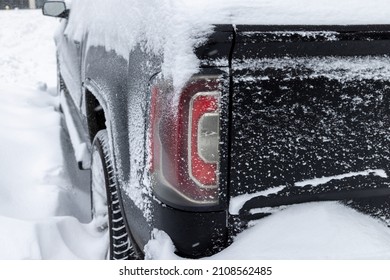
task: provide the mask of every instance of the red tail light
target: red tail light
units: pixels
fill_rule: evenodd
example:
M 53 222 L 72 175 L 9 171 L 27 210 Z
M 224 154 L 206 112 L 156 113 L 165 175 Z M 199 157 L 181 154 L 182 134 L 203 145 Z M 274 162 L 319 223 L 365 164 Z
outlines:
M 216 79 L 202 78 L 190 82 L 177 97 L 169 90 L 156 86 L 152 88 L 150 112 L 150 131 L 151 155 L 150 170 L 153 176 L 154 191 L 163 201 L 171 205 L 182 206 L 217 205 L 218 201 L 219 146 L 219 101 L 220 95 Z

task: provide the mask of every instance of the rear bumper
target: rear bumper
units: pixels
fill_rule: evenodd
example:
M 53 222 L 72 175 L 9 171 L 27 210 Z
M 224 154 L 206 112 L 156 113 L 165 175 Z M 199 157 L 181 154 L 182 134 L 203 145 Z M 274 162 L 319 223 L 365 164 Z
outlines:
M 155 221 L 155 227 L 167 233 L 171 238 L 176 248 L 178 255 L 185 257 L 195 258 L 207 256 L 214 254 L 226 247 L 228 243 L 227 211 L 205 212 L 188 212 L 172 208 L 166 205 L 155 202 L 155 213 L 154 217 Z

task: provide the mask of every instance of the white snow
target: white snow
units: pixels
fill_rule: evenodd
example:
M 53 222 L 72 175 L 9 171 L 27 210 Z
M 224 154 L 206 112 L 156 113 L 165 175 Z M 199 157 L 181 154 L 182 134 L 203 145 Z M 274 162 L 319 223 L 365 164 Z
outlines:
M 75 200 L 84 195 L 83 203 L 89 204 L 88 197 L 74 186 L 65 166 L 66 151 L 62 154 L 60 115 L 55 109 L 57 105 L 57 97 L 53 96 L 56 81 L 55 52 L 52 36 L 58 23 L 56 19 L 41 16 L 41 11 L 0 11 L 0 116 L 0 259 L 93 259 L 104 258 L 104 238 L 81 213 L 89 209 L 75 209 Z M 384 223 L 335 202 L 324 203 L 313 203 L 291 206 L 253 224 L 251 228 L 238 235 L 232 245 L 210 259 L 390 259 L 390 231 Z M 179 259 L 174 253 L 174 246 L 165 232 L 154 230 L 152 239 L 146 248 L 146 257 L 150 259 Z M 263 5 L 265 18 L 272 7 L 282 0 L 272 1 L 236 1 L 235 15 L 248 8 L 250 3 L 259 7 Z M 386 1 L 373 1 L 363 10 L 369 15 L 373 10 L 378 10 L 377 23 L 383 21 L 388 10 Z M 176 4 L 175 8 L 194 9 L 193 20 L 201 11 L 195 2 L 183 1 L 181 5 L 174 1 L 160 1 L 161 5 Z M 351 1 L 339 1 L 329 0 L 328 12 L 344 5 L 353 6 Z M 287 1 L 292 5 L 284 5 L 280 12 L 298 11 L 297 1 Z M 152 21 L 157 12 L 149 6 L 144 10 L 150 12 L 147 17 Z M 212 8 L 223 2 L 218 0 L 207 4 Z M 189 14 L 182 13 L 182 17 L 173 16 L 172 21 L 183 19 Z M 158 26 L 150 25 L 148 33 L 153 34 Z M 183 56 L 188 50 L 185 42 L 180 51 Z M 246 197 L 242 201 L 237 199 L 235 209 L 239 209 Z M 88 16 L 97 11 L 95 6 L 88 11 Z M 310 1 L 301 1 L 308 6 L 316 6 Z M 197 35 L 203 35 L 212 30 L 207 28 Z M 283 187 L 277 187 L 266 192 L 276 192 Z M 357 5 L 363 11 L 362 1 L 356 1 Z M 222 15 L 211 9 L 217 19 Z M 366 14 L 357 13 L 364 22 Z M 377 176 L 385 176 L 381 171 L 375 171 Z M 106 38 L 115 45 L 115 39 Z M 111 1 L 106 9 L 115 5 Z M 173 65 L 180 62 L 172 60 Z M 142 15 L 139 9 L 138 19 Z M 166 14 L 171 13 L 167 7 Z
M 390 74 L 390 56 L 368 56 L 366 57 L 345 57 L 341 58 L 335 57 L 321 57 L 299 58 L 288 58 L 290 57 L 281 58 L 246 59 L 236 64 L 235 66 L 237 70 L 252 68 L 262 69 L 271 68 L 285 70 L 294 67 L 301 67 L 310 69 L 310 73 L 301 74 L 303 78 L 327 77 L 327 78 L 345 82 L 345 81 L 371 79 L 380 80 L 389 80 Z M 270 77 L 264 76 L 259 76 L 258 79 L 267 79 Z
M 303 260 L 314 259 L 390 259 L 390 232 L 384 224 L 367 216 L 361 214 L 336 202 L 318 202 L 291 206 L 284 210 L 253 223 L 252 227 L 239 234 L 234 240 L 233 244 L 221 252 L 206 259 L 216 260 L 235 259 L 299 259 Z M 171 260 L 177 258 L 173 253 L 170 238 L 165 234 L 160 232 L 155 236 L 156 240 L 151 240 L 146 249 L 148 257 L 152 259 L 163 259 L 168 256 Z M 163 245 L 167 249 L 171 250 L 171 253 L 158 249 Z
M 230 200 L 229 209 L 229 213 L 233 215 L 237 215 L 238 214 L 240 210 L 246 202 L 255 197 L 262 196 L 267 196 L 271 194 L 275 194 L 283 190 L 286 186 L 282 185 L 282 186 L 273 187 L 269 188 L 266 190 L 253 193 L 249 194 L 244 194 L 234 197 L 233 196 Z
M 212 259 L 327 259 L 390 259 L 390 232 L 384 224 L 369 217 L 363 215 L 336 202 L 326 202 L 324 203 L 311 203 L 292 206 L 283 211 L 276 213 L 259 221 L 251 228 L 238 235 L 233 244 L 222 252 L 212 257 Z
M 313 186 L 313 187 L 328 183 L 332 180 L 340 180 L 346 178 L 357 176 L 370 176 L 368 175 L 378 176 L 384 178 L 388 178 L 388 177 L 385 171 L 381 169 L 371 170 L 372 169 L 368 170 L 367 170 L 359 172 L 352 172 L 335 176 L 323 177 L 310 180 L 307 180 L 295 183 L 294 186 L 299 187 L 303 187 L 309 185 Z
M 42 38 L 48 39 L 53 33 L 53 27 L 57 25 L 56 20 L 38 16 L 39 11 L 6 11 L 0 10 L 0 20 L 2 24 L 0 32 L 0 45 L 1 49 L 0 62 L 1 71 L 0 72 L 0 79 L 2 83 L 10 83 L 22 85 L 34 86 L 39 81 L 45 81 L 55 86 L 56 80 L 55 64 L 56 57 L 52 55 L 54 50 L 54 44 L 42 44 Z M 44 58 L 44 63 L 40 62 Z M 25 21 L 21 20 L 22 17 Z
M 307 0 L 207 0 L 193 1 L 171 0 L 148 0 L 144 1 L 134 0 L 123 1 L 119 0 L 86 0 L 73 2 L 70 17 L 70 23 L 67 27 L 66 32 L 72 39 L 80 40 L 88 33 L 89 44 L 106 46 L 107 50 L 114 50 L 127 59 L 130 50 L 139 44 L 143 49 L 164 57 L 163 71 L 164 77 L 173 79 L 174 86 L 178 89 L 198 70 L 199 62 L 193 52 L 193 48 L 202 41 L 212 32 L 214 24 L 327 24 L 331 25 L 340 24 L 381 24 L 390 23 L 390 2 L 386 0 L 374 0 L 370 1 L 362 0 L 321 0 L 317 1 Z
M 145 259 L 154 260 L 167 260 L 181 259 L 174 252 L 175 248 L 173 243 L 169 236 L 163 231 L 156 229 L 154 229 L 152 233 L 152 238 L 145 247 Z
M 52 37 L 58 21 L 55 19 L 42 16 L 40 11 L 6 11 L 0 10 L 0 92 L 0 248 L 0 259 L 94 259 L 104 257 L 104 237 L 95 231 L 92 224 L 83 224 L 73 216 L 77 216 L 81 220 L 87 221 L 88 214 L 80 213 L 86 207 L 81 204 L 89 205 L 89 197 L 72 184 L 66 169 L 62 152 L 60 114 L 56 111 L 58 97 L 54 96 L 56 83 L 55 48 Z M 81 200 L 80 205 L 76 203 Z
M 21 219 L 14 219 L 4 216 L 0 216 L 0 259 L 16 260 L 23 259 L 88 259 L 104 258 L 102 254 L 106 245 L 103 240 L 95 231 L 92 224 L 83 225 L 76 219 L 72 217 L 52 217 L 40 220 L 29 221 Z

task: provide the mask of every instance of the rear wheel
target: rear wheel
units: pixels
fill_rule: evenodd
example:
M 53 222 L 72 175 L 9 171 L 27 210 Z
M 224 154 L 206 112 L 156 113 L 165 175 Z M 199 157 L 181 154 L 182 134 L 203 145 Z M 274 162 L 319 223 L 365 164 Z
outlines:
M 102 130 L 97 133 L 93 142 L 92 152 L 91 171 L 92 213 L 93 220 L 98 231 L 105 233 L 107 237 L 107 253 L 105 257 L 108 259 L 135 259 L 136 256 L 126 228 L 125 222 L 122 214 L 113 166 L 112 165 L 113 162 L 109 146 L 107 130 Z

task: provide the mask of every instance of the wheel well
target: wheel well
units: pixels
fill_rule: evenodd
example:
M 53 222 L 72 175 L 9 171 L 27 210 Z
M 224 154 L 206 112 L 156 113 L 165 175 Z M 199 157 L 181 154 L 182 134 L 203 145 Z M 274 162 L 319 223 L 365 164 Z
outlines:
M 86 109 L 88 125 L 89 134 L 91 142 L 92 142 L 98 131 L 103 130 L 101 129 L 106 129 L 106 119 L 103 108 L 100 104 L 98 100 L 96 98 L 91 92 L 87 90 L 86 93 Z

